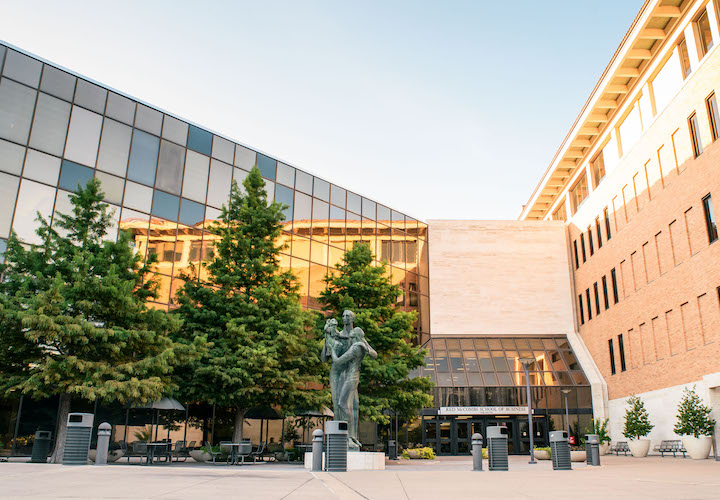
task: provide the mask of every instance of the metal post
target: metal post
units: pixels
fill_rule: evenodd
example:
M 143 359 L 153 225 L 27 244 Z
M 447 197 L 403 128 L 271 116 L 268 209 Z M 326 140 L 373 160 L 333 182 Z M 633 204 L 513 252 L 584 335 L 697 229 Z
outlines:
M 125 427 L 124 436 L 124 440 L 127 445 L 127 437 L 129 421 L 129 414 L 130 410 L 129 407 L 126 411 Z
M 215 423 L 215 419 L 216 405 L 214 404 L 213 403 L 212 414 L 211 436 L 211 446 L 215 445 L 214 444 L 214 437 Z
M 313 431 L 312 446 L 312 471 L 322 471 L 323 456 L 323 432 L 320 428 Z
M 24 395 L 21 395 L 20 397 L 18 409 L 16 417 L 12 448 L 11 451 L 11 456 L 14 456 L 17 450 L 16 442 L 19 431 L 20 421 L 22 412 L 22 408 L 24 399 Z
M 529 365 L 536 360 L 533 358 L 521 358 L 520 361 L 523 365 L 526 379 L 526 387 L 528 410 L 528 418 L 530 441 L 530 459 L 529 464 L 535 464 L 537 463 L 534 458 L 534 434 L 532 416 L 532 405 L 531 392 L 529 380 Z
M 565 409 L 565 424 L 566 430 L 569 436 L 570 431 L 569 430 L 569 418 L 568 399 L 568 395 L 570 391 L 569 389 L 564 389 L 561 391 L 564 395 Z
M 109 444 L 110 442 L 111 426 L 108 422 L 103 422 L 98 426 L 97 439 L 97 444 L 95 465 L 106 465 L 107 463 Z
M 472 434 L 472 448 L 471 448 L 473 460 L 473 471 L 483 471 L 482 462 L 482 435 L 478 433 Z
M 187 429 L 189 417 L 189 403 L 186 403 L 185 408 L 185 414 L 186 412 L 185 419 L 184 430 L 183 441 L 185 448 L 187 445 Z

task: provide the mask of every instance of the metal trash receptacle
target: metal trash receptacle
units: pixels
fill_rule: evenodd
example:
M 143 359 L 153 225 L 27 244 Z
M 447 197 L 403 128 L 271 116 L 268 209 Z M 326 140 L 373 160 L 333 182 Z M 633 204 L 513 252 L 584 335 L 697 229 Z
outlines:
M 62 461 L 63 465 L 88 465 L 90 444 L 92 435 L 94 415 L 86 413 L 71 413 L 68 415 L 67 430 L 65 441 L 65 447 Z
M 395 440 L 388 440 L 388 459 L 391 460 L 397 460 L 398 458 L 397 448 L 397 444 Z
M 600 466 L 599 436 L 595 434 L 589 434 L 585 436 L 586 456 L 586 461 L 588 465 L 593 466 Z
M 509 470 L 508 453 L 508 430 L 506 426 L 487 426 L 488 456 L 488 467 L 491 472 L 497 470 L 504 471 Z
M 566 431 L 552 431 L 549 433 L 549 437 L 552 459 L 553 470 L 572 470 L 571 464 L 570 447 L 568 440 L 568 435 Z
M 348 423 L 345 421 L 327 421 L 325 425 L 325 470 L 329 472 L 343 472 L 347 471 L 348 437 Z
M 35 438 L 33 444 L 30 463 L 46 463 L 52 441 L 52 433 L 49 431 L 36 431 Z

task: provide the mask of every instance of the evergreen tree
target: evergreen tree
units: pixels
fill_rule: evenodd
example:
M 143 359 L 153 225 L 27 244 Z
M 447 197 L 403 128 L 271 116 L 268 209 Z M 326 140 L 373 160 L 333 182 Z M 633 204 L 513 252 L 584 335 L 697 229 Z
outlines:
M 45 243 L 41 246 L 25 249 L 13 234 L 10 239 L 3 269 L 4 281 L 0 287 L 3 304 L 2 325 L 13 327 L 11 337 L 18 356 L 13 356 L 9 376 L 3 376 L 6 392 L 22 392 L 35 397 L 60 396 L 59 429 L 52 461 L 62 460 L 68 411 L 73 397 L 92 401 L 131 403 L 158 399 L 169 394 L 174 388 L 171 377 L 175 365 L 193 357 L 196 349 L 202 347 L 203 339 L 199 338 L 195 345 L 184 345 L 173 342 L 168 335 L 179 328 L 179 322 L 162 311 L 148 308 L 145 300 L 154 295 L 155 283 L 148 280 L 143 283 L 145 268 L 141 266 L 141 258 L 133 252 L 130 234 L 122 232 L 116 242 L 106 238 L 112 221 L 98 181 L 93 179 L 71 196 L 72 214 L 57 214 L 53 227 L 39 215 L 40 226 L 38 233 Z
M 703 404 L 702 400 L 692 387 L 692 389 L 686 388 L 678 408 L 677 422 L 673 429 L 676 434 L 683 435 L 693 436 L 697 438 L 701 436 L 712 436 L 716 422 L 710 416 L 712 410 L 709 406 Z
M 298 407 L 319 407 L 327 396 L 321 391 L 306 389 L 312 385 L 319 385 L 318 374 L 322 368 L 319 360 L 320 342 L 307 331 L 312 325 L 312 316 L 300 306 L 297 280 L 290 270 L 280 272 L 279 253 L 283 247 L 277 242 L 282 232 L 285 206 L 275 202 L 268 204 L 264 183 L 258 169 L 254 167 L 243 183 L 245 193 L 233 182 L 228 206 L 223 207 L 219 221 L 209 226 L 209 232 L 216 236 L 213 260 L 200 264 L 207 269 L 207 279 L 198 279 L 193 275 L 184 276 L 186 283 L 175 298 L 181 306 L 176 311 L 185 323 L 180 335 L 188 341 L 198 334 L 206 335 L 213 345 L 203 357 L 187 369 L 182 391 L 188 400 L 202 401 L 235 410 L 234 441 L 242 439 L 242 425 L 246 411 L 259 406 L 280 406 L 289 411 Z
M 378 359 L 364 358 L 360 376 L 359 392 L 360 416 L 375 422 L 386 424 L 391 420 L 384 410 L 390 410 L 407 422 L 415 417 L 419 409 L 432 405 L 433 399 L 429 392 L 433 385 L 428 377 L 408 378 L 410 371 L 423 366 L 427 351 L 412 343 L 416 337 L 413 325 L 417 318 L 417 313 L 398 310 L 395 305 L 401 291 L 397 285 L 393 285 L 387 275 L 385 262 L 373 267 L 373 254 L 368 245 L 357 243 L 344 254 L 343 261 L 335 265 L 336 272 L 325 278 L 326 290 L 321 293 L 320 300 L 325 311 L 339 320 L 345 308 L 355 312 L 355 326 L 362 328 L 369 343 L 378 353 Z M 318 318 L 318 327 L 321 332 L 324 318 Z
M 627 439 L 638 439 L 648 435 L 654 427 L 650 422 L 649 415 L 642 400 L 637 396 L 633 395 L 628 399 L 623 434 Z

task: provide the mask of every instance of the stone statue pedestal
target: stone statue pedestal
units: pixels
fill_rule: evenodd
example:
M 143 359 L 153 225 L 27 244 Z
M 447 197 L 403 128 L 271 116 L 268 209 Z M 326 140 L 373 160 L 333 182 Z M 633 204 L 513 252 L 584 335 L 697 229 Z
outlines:
M 348 451 L 347 462 L 348 471 L 377 470 L 385 470 L 385 454 L 381 452 L 366 452 Z M 310 471 L 312 462 L 312 452 L 305 452 L 304 468 Z M 323 465 L 325 461 L 324 452 L 323 454 Z

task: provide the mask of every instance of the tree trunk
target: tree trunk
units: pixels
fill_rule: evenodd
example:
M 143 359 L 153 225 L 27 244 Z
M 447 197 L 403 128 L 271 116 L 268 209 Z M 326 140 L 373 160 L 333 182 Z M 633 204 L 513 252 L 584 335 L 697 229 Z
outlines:
M 243 437 L 243 429 L 244 417 L 248 409 L 241 408 L 237 408 L 235 414 L 234 421 L 233 442 L 238 443 L 242 441 Z
M 50 459 L 50 463 L 62 463 L 64 452 L 67 429 L 67 421 L 70 410 L 71 398 L 69 394 L 61 394 L 59 401 L 58 423 L 57 427 L 58 431 L 55 440 L 55 445 L 53 453 Z

